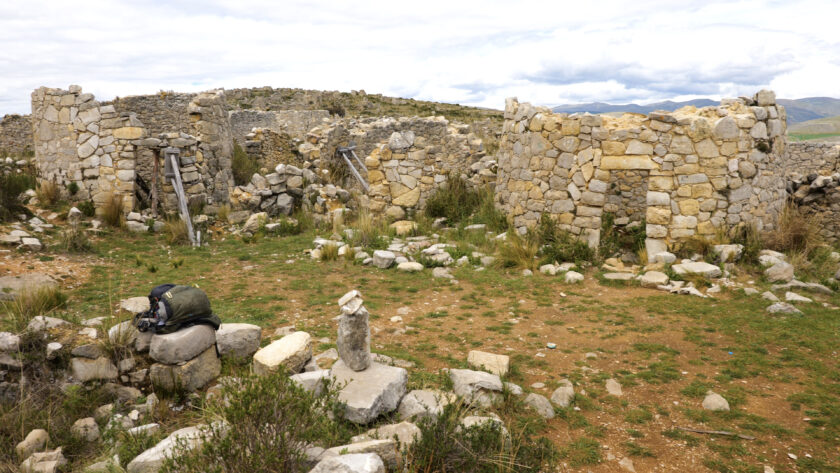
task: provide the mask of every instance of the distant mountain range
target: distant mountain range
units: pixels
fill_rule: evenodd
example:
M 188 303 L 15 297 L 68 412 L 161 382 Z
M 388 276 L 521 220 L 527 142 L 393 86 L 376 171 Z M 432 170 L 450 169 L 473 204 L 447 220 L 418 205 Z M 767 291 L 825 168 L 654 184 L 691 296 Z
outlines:
M 666 101 L 642 105 L 636 104 L 630 104 L 616 105 L 597 102 L 581 104 L 570 104 L 562 105 L 552 108 L 554 112 L 577 113 L 583 112 L 596 113 L 625 112 L 647 114 L 655 110 L 661 110 L 672 111 L 682 107 L 692 105 L 698 107 L 712 106 L 717 105 L 718 101 L 707 99 L 696 99 L 682 102 Z M 840 99 L 825 97 L 812 97 L 800 99 L 779 99 L 778 103 L 786 107 L 788 123 L 793 124 L 810 120 L 840 115 Z

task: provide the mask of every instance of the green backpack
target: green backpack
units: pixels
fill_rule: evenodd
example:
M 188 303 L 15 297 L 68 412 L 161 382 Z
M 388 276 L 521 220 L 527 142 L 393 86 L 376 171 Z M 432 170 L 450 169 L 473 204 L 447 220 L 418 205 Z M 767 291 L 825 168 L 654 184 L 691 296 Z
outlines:
M 210 325 L 215 329 L 219 328 L 221 321 L 217 315 L 212 312 L 209 299 L 204 291 L 190 286 L 166 284 L 154 288 L 149 295 L 150 305 L 150 311 L 138 314 L 136 324 L 140 331 L 145 331 L 151 329 L 156 333 L 163 334 L 171 333 L 183 328 L 198 324 L 205 324 Z

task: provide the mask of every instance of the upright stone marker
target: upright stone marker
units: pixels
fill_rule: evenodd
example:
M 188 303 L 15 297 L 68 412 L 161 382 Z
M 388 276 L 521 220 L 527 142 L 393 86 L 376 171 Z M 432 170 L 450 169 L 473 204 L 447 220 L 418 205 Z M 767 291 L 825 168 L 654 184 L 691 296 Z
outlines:
M 338 302 L 341 312 L 339 322 L 337 344 L 339 355 L 346 365 L 355 371 L 363 371 L 371 365 L 370 342 L 369 314 L 363 305 L 363 300 L 358 290 L 353 290 L 344 295 Z

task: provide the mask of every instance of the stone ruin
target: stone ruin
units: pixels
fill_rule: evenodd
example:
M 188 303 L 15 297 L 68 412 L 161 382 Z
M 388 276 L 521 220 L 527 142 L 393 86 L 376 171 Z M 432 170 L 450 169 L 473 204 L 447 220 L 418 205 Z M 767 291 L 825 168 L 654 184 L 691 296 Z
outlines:
M 696 235 L 710 237 L 719 229 L 728 229 L 742 223 L 753 224 L 760 230 L 772 229 L 786 200 L 785 183 L 786 120 L 784 108 L 775 104 L 775 94 L 762 90 L 756 97 L 726 100 L 719 106 L 699 109 L 688 107 L 672 112 L 653 112 L 649 116 L 625 114 L 620 117 L 558 114 L 511 99 L 506 100 L 504 126 L 498 159 L 497 204 L 513 218 L 514 225 L 520 230 L 535 225 L 543 213 L 553 216 L 561 227 L 587 240 L 591 246 L 598 246 L 603 215 L 613 213 L 617 225 L 646 221 L 646 245 L 649 256 L 664 251 L 676 242 Z
M 340 95 L 308 94 L 295 89 L 212 91 L 195 94 L 164 92 L 154 95 L 119 98 L 103 104 L 73 85 L 68 90 L 41 88 L 32 93 L 32 115 L 3 118 L 0 144 L 24 153 L 30 140 L 40 180 L 54 180 L 71 200 L 91 200 L 100 208 L 111 194 L 121 197 L 125 212 L 149 207 L 155 196 L 164 212 L 177 209 L 173 190 L 164 177 L 163 148 L 177 147 L 189 202 L 211 214 L 221 205 L 230 204 L 234 210 L 287 215 L 300 205 L 326 215 L 345 208 L 356 194 L 360 206 L 398 220 L 424 208 L 426 199 L 450 176 L 463 175 L 474 185 L 494 187 L 497 205 L 508 214 L 519 232 L 537 223 L 543 213 L 552 216 L 565 229 L 597 246 L 604 215 L 609 214 L 620 227 L 645 222 L 648 253 L 655 254 L 696 235 L 707 237 L 747 223 L 761 230 L 772 230 L 788 197 L 798 192 L 795 202 L 828 221 L 825 232 L 831 240 L 840 228 L 840 197 L 833 197 L 840 175 L 830 182 L 821 177 L 836 174 L 840 148 L 834 144 L 786 143 L 786 114 L 771 91 L 761 91 L 755 97 L 724 100 L 719 106 L 637 115 L 558 114 L 510 98 L 506 103 L 499 152 L 489 156 L 480 137 L 493 134 L 491 121 L 465 125 L 438 117 L 344 118 L 313 107 L 332 104 Z M 231 168 L 235 142 L 262 167 L 247 184 L 234 186 Z M 369 187 L 367 191 L 349 172 L 336 149 L 352 145 L 367 169 L 359 169 Z M 79 190 L 70 197 L 67 186 L 74 182 Z M 272 110 L 250 110 L 261 105 Z
M 231 166 L 232 142 L 228 124 L 223 93 L 216 91 L 199 94 L 188 104 L 190 134 L 178 131 L 164 132 L 152 137 L 147 126 L 132 112 L 118 112 L 114 104 L 100 104 L 92 94 L 83 93 L 80 86 L 72 86 L 67 90 L 42 87 L 32 93 L 32 116 L 35 159 L 40 179 L 55 182 L 67 197 L 77 200 L 92 200 L 97 208 L 101 208 L 111 196 L 119 196 L 126 213 L 138 207 L 138 196 L 149 198 L 155 191 L 160 197 L 160 202 L 165 211 L 178 209 L 173 189 L 164 178 L 165 165 L 160 151 L 168 146 L 180 149 L 180 168 L 189 202 L 193 205 L 227 202 L 232 181 Z M 73 195 L 69 195 L 68 187 L 73 182 L 79 190 Z

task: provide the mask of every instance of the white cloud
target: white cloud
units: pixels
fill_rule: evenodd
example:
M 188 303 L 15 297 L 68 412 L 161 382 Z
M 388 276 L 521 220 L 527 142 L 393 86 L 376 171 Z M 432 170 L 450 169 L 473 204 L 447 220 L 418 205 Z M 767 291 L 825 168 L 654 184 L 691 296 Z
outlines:
M 368 92 L 502 108 L 506 95 L 545 105 L 581 101 L 636 102 L 700 96 L 728 96 L 751 93 L 760 87 L 775 87 L 779 96 L 793 98 L 817 95 L 840 95 L 836 82 L 840 68 L 840 42 L 834 33 L 833 0 L 779 1 L 638 1 L 560 2 L 443 1 L 405 2 L 369 1 L 356 2 L 247 0 L 127 1 L 90 0 L 82 2 L 8 0 L 0 5 L 0 113 L 29 112 L 29 93 L 39 86 L 63 87 L 78 83 L 101 99 L 166 90 L 194 91 L 217 87 L 275 86 L 338 90 L 364 89 Z

